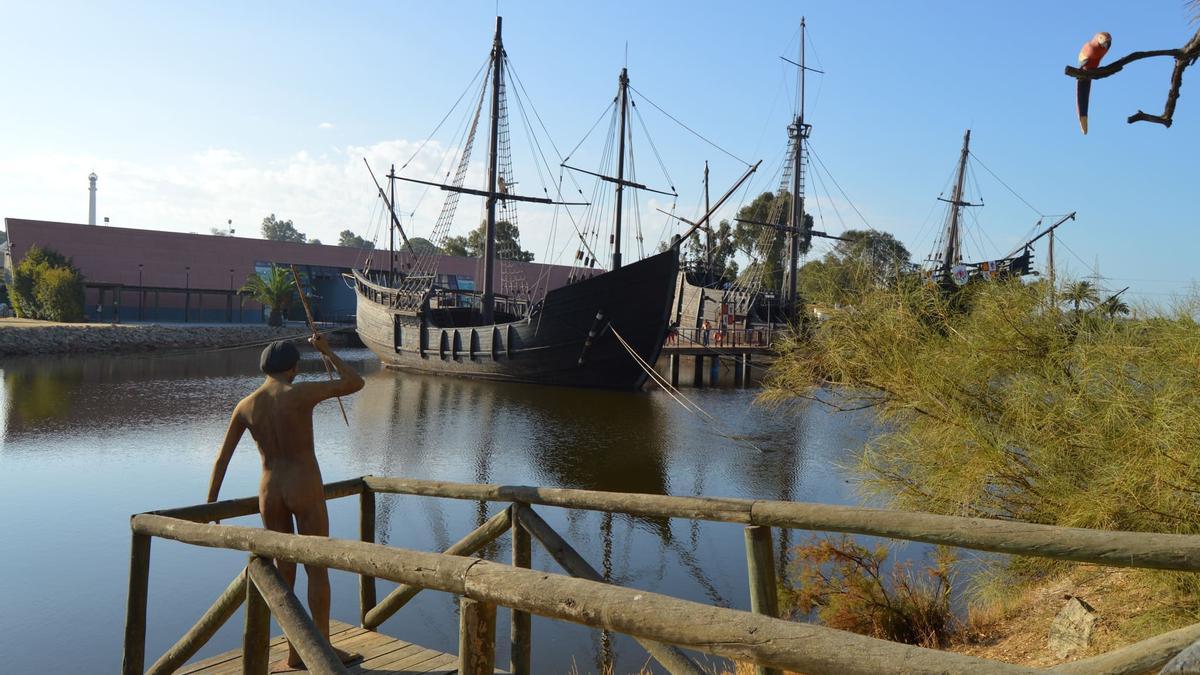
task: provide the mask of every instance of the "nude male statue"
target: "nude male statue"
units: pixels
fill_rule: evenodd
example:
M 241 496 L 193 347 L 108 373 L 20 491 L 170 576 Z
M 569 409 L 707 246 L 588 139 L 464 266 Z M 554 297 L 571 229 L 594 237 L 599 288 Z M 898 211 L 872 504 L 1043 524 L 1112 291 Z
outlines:
M 260 451 L 263 469 L 259 491 L 260 510 L 265 528 L 279 532 L 328 537 L 329 526 L 321 474 L 314 451 L 312 413 L 315 406 L 323 400 L 360 391 L 364 385 L 362 377 L 332 352 L 325 337 L 316 334 L 308 342 L 330 360 L 340 376 L 338 380 L 292 383 L 299 370 L 300 351 L 290 342 L 273 342 L 262 351 L 260 367 L 267 377 L 258 389 L 240 401 L 235 408 L 213 469 L 207 502 L 216 501 L 231 457 L 245 430 L 249 430 Z M 308 584 L 308 604 L 316 629 L 329 638 L 330 587 L 326 568 L 305 565 Z M 272 673 L 303 669 L 304 665 L 294 648 L 289 646 L 288 658 L 272 665 Z M 276 561 L 279 571 L 290 587 L 295 587 L 296 563 Z M 340 659 L 348 664 L 361 659 L 360 655 L 336 650 Z

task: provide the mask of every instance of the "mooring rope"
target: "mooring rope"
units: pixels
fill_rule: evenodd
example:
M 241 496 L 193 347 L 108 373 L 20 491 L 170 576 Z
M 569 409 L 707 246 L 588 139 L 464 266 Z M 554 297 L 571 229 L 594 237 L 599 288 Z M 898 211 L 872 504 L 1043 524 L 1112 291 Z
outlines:
M 668 382 L 663 376 L 653 369 L 620 334 L 610 322 L 607 327 L 636 362 L 650 377 L 657 384 L 673 399 L 688 411 L 699 416 L 701 420 L 713 427 L 712 432 L 718 436 L 734 442 L 744 444 L 761 453 L 766 453 L 763 449 L 743 438 L 739 438 L 722 430 L 720 421 L 710 414 Z

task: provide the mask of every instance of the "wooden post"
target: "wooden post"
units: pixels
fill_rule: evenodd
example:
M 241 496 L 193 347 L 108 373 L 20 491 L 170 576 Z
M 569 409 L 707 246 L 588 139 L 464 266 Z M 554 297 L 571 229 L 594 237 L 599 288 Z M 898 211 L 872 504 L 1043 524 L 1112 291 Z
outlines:
M 129 585 L 124 643 L 124 651 L 122 671 L 124 675 L 141 675 L 144 671 L 146 623 L 147 612 L 149 567 L 150 561 L 151 536 L 134 533 L 132 537 L 130 563 Z
M 716 355 L 711 356 L 710 371 L 710 386 L 715 387 L 719 385 L 720 361 L 720 357 Z
M 733 357 L 733 366 L 734 386 L 740 389 L 743 385 L 743 366 L 744 354 L 738 354 Z
M 272 562 L 266 558 L 254 557 L 247 568 L 250 583 L 246 585 L 257 587 L 260 596 L 269 609 L 267 625 L 269 626 L 269 616 L 273 613 L 289 643 L 296 651 L 311 673 L 346 674 L 346 669 L 334 651 L 327 637 L 319 632 L 311 618 Z M 264 649 L 264 659 L 268 651 Z
M 672 387 L 678 387 L 679 380 L 680 356 L 677 352 L 674 352 L 669 355 L 669 366 L 670 380 Z
M 778 610 L 776 579 L 772 549 L 771 528 L 763 526 L 747 526 L 744 531 L 751 604 L 751 612 L 777 618 Z M 775 668 L 755 666 L 756 675 L 781 675 L 781 671 Z
M 751 355 L 750 351 L 743 354 L 742 362 L 743 372 L 742 380 L 745 386 L 748 387 L 751 385 L 751 372 L 752 366 Z
M 510 632 L 511 649 L 510 672 L 514 675 L 531 675 L 531 617 L 529 613 L 513 609 L 511 613 Z M 532 551 L 531 534 L 513 517 L 512 528 L 512 566 L 522 568 L 530 569 Z
M 376 532 L 376 504 L 375 493 L 365 486 L 360 494 L 360 540 L 369 543 L 374 543 Z M 360 625 L 365 626 L 366 617 L 368 612 L 375 607 L 377 601 L 375 577 L 360 574 Z
M 693 387 L 700 388 L 704 387 L 703 376 L 703 365 L 704 357 L 701 353 L 694 356 L 693 381 Z
M 243 675 L 266 675 L 269 668 L 270 610 L 257 585 L 251 579 L 246 585 L 246 609 L 243 639 Z M 251 557 L 252 563 L 256 557 Z
M 466 597 L 461 597 L 460 605 L 459 675 L 493 675 L 495 658 L 495 605 L 483 603 Z

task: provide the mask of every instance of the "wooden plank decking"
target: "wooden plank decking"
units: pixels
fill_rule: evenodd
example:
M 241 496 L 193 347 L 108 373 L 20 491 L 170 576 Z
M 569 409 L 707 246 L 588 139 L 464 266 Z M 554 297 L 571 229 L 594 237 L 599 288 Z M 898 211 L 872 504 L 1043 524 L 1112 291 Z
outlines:
M 440 652 L 338 621 L 330 621 L 331 642 L 337 648 L 362 654 L 365 659 L 348 669 L 351 674 L 376 674 L 427 673 L 448 674 L 457 673 L 458 659 L 456 655 Z M 241 648 L 186 665 L 177 672 L 182 674 L 223 675 L 241 674 L 242 670 Z M 274 663 L 286 656 L 286 646 L 282 637 L 276 637 L 271 641 L 270 662 Z M 295 671 L 302 674 L 308 671 Z

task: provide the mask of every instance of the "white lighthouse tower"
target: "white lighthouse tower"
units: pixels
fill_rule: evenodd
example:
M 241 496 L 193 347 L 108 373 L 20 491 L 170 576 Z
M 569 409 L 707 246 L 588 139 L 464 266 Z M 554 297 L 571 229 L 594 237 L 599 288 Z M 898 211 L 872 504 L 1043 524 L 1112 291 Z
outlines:
M 89 183 L 89 210 L 88 225 L 96 225 L 96 193 L 98 176 L 93 172 L 88 175 Z

